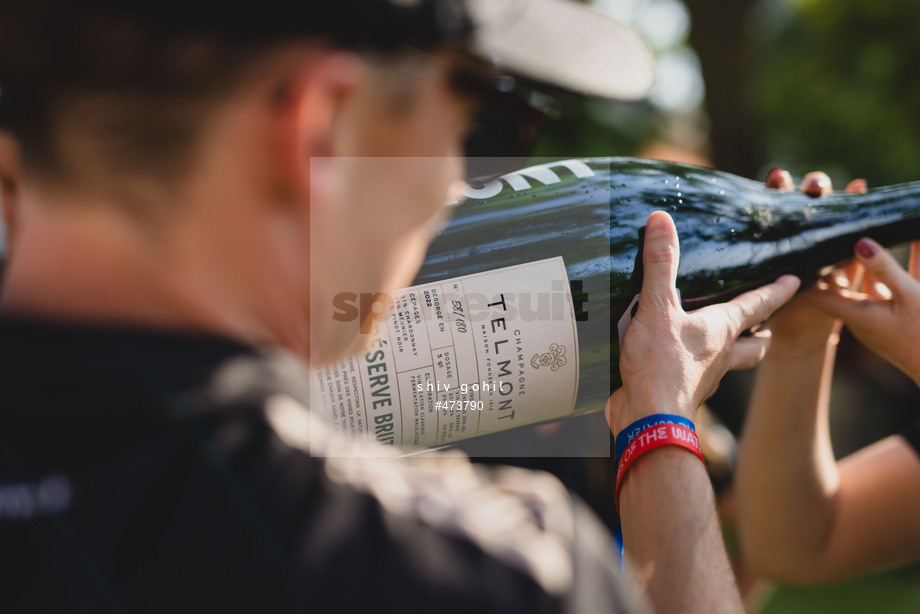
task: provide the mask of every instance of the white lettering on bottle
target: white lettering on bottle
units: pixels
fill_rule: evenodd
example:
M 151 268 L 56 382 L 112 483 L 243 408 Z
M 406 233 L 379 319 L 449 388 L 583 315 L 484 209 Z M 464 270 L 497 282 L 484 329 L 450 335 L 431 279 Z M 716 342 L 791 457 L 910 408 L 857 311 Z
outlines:
M 533 186 L 529 179 L 545 185 L 551 185 L 561 182 L 561 178 L 554 169 L 561 167 L 567 169 L 578 178 L 593 177 L 596 173 L 586 164 L 580 160 L 562 160 L 533 166 L 506 174 L 478 188 L 467 186 L 463 193 L 465 197 L 473 199 L 488 199 L 499 195 L 504 189 L 505 183 L 514 191 L 523 191 L 529 189 Z M 457 199 L 451 198 L 444 205 L 453 206 L 460 203 Z

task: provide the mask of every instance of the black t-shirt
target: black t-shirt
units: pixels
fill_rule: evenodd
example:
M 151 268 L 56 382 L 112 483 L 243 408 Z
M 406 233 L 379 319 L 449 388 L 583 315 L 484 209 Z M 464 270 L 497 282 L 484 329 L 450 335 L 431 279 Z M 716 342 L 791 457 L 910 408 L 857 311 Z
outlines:
M 548 476 L 513 470 L 486 473 L 463 459 L 442 457 L 405 459 L 364 456 L 309 420 L 307 378 L 299 363 L 281 352 L 260 350 L 215 337 L 137 329 L 71 326 L 0 317 L 0 612 L 237 612 L 452 613 L 635 612 L 634 602 L 619 581 L 610 554 L 610 537 L 593 517 Z

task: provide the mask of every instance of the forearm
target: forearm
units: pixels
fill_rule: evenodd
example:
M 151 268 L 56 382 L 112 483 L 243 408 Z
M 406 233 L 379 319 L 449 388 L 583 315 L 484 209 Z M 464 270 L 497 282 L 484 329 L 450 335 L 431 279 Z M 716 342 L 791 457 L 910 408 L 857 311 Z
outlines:
M 781 343 L 775 344 L 759 369 L 741 441 L 735 482 L 740 534 L 746 554 L 759 572 L 778 579 L 795 580 L 805 576 L 814 561 L 822 556 L 833 518 L 834 499 L 838 478 L 828 430 L 828 415 L 830 384 L 835 352 L 835 340 L 823 344 L 794 350 Z
M 665 412 L 680 421 L 692 419 L 701 403 L 712 394 L 727 369 L 749 366 L 760 357 L 764 339 L 756 337 L 739 341 L 740 333 L 765 320 L 793 295 L 799 284 L 797 278 L 783 277 L 772 284 L 741 295 L 724 304 L 711 305 L 688 314 L 681 309 L 676 287 L 679 248 L 674 223 L 665 213 L 656 212 L 648 217 L 643 254 L 644 272 L 640 303 L 620 346 L 620 371 L 624 385 L 610 397 L 606 411 L 611 430 L 618 434 L 639 420 Z M 627 565 L 645 586 L 657 612 L 744 612 L 719 529 L 712 488 L 704 467 L 695 453 L 698 444 L 687 427 L 658 430 L 647 428 L 635 437 L 620 457 L 619 498 Z
M 665 446 L 645 454 L 632 465 L 625 476 L 620 496 L 620 507 L 628 569 L 646 588 L 656 612 L 700 612 L 711 613 L 744 611 L 737 591 L 722 539 L 714 504 L 714 495 L 704 466 L 696 456 L 686 450 L 671 446 Z

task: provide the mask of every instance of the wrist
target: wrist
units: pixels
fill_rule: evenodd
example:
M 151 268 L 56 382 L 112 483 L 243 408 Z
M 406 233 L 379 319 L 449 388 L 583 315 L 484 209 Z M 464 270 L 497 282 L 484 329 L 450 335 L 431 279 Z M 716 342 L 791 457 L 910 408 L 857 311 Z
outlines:
M 618 409 L 614 433 L 615 435 L 630 425 L 649 416 L 660 414 L 670 414 L 680 416 L 690 421 L 694 419 L 698 406 L 685 395 L 658 386 L 636 386 L 632 390 L 640 390 L 641 394 L 628 391 Z
M 616 459 L 617 469 L 616 480 L 615 503 L 618 513 L 620 494 L 630 468 L 641 457 L 663 447 L 680 447 L 694 454 L 705 464 L 699 441 L 692 423 L 680 416 L 663 414 L 645 419 L 636 424 L 636 434 L 628 431 L 617 437 L 617 455 Z M 623 435 L 634 435 L 628 442 Z
M 636 438 L 647 431 L 653 431 L 661 427 L 672 425 L 691 431 L 695 434 L 695 425 L 693 421 L 681 415 L 666 413 L 659 413 L 646 416 L 631 423 L 616 433 L 614 454 L 615 464 L 619 463 L 623 454 L 633 443 Z
M 794 337 L 773 337 L 771 343 L 764 360 L 769 361 L 781 360 L 785 362 L 811 359 L 825 356 L 828 351 L 836 348 L 839 343 L 839 334 L 836 330 L 825 335 L 793 338 Z

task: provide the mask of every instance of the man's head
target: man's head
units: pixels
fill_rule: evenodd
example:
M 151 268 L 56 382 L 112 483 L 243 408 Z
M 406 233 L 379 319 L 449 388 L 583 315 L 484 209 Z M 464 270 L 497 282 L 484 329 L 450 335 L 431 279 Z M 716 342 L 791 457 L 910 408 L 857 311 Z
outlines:
M 10 123 L 23 144 L 27 174 L 44 183 L 108 185 L 111 191 L 125 192 L 125 185 L 135 181 L 147 184 L 178 184 L 192 172 L 195 153 L 216 107 L 265 78 L 282 54 L 296 47 L 318 49 L 365 49 L 398 57 L 411 44 L 428 50 L 462 43 L 468 27 L 461 13 L 432 20 L 430 34 L 422 25 L 405 25 L 404 41 L 370 32 L 353 41 L 335 34 L 337 10 L 295 11 L 290 20 L 315 18 L 317 24 L 295 29 L 283 20 L 258 22 L 258 14 L 221 16 L 208 23 L 209 2 L 175 3 L 128 3 L 129 9 L 104 0 L 77 3 L 38 0 L 2 8 L 0 43 L 0 122 Z M 275 86 L 278 98 L 293 95 L 290 74 L 276 76 Z M 389 2 L 345 1 L 356 8 L 386 6 Z M 356 29 L 369 29 L 365 19 L 355 19 Z M 398 22 L 401 12 L 393 7 L 389 18 Z
M 280 343 L 325 362 L 349 346 L 359 327 L 326 327 L 335 293 L 390 291 L 410 281 L 423 255 L 432 224 L 439 219 L 449 184 L 462 178 L 463 143 L 479 94 L 459 85 L 492 78 L 485 63 L 472 57 L 489 55 L 490 41 L 469 38 L 477 17 L 501 5 L 442 0 L 351 0 L 293 9 L 291 3 L 267 1 L 257 14 L 213 13 L 219 3 L 167 1 L 146 6 L 102 0 L 77 3 L 39 0 L 0 9 L 0 119 L 21 139 L 26 179 L 18 251 L 4 295 L 7 307 L 58 315 L 209 328 L 254 341 Z M 539 69 L 515 59 L 515 47 L 508 57 L 532 77 Z

